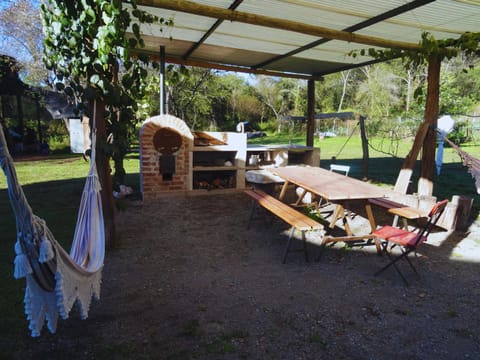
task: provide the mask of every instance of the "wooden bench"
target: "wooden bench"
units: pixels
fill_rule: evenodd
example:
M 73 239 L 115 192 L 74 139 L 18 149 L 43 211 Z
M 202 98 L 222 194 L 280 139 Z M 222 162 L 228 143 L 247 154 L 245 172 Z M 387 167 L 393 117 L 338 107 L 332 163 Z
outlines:
M 248 225 L 249 226 L 254 214 L 257 205 L 261 206 L 287 223 L 291 226 L 288 242 L 284 253 L 282 262 L 285 264 L 288 253 L 290 250 L 292 239 L 295 229 L 299 230 L 302 234 L 303 248 L 305 255 L 306 261 L 308 261 L 308 256 L 305 233 L 306 231 L 323 230 L 323 225 L 272 196 L 260 190 L 245 190 L 244 192 L 253 199 L 252 208 Z
M 403 227 L 408 230 L 408 224 L 407 219 L 418 219 L 426 216 L 425 212 L 419 209 L 413 208 L 397 202 L 383 198 L 373 198 L 368 200 L 371 204 L 381 207 L 394 216 L 393 226 L 397 226 L 398 219 L 400 216 L 403 220 Z

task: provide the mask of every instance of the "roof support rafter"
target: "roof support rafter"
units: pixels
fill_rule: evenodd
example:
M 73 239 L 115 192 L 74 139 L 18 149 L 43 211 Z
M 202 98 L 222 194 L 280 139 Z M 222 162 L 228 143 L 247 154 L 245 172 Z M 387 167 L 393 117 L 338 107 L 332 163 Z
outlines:
M 193 45 L 192 46 L 185 54 L 183 57 L 183 59 L 187 60 L 190 56 L 200 45 L 204 43 L 207 38 L 219 27 L 224 20 L 223 20 L 218 19 L 215 23 L 202 37 L 198 42 Z M 231 10 L 235 10 L 243 1 L 244 0 L 235 0 L 231 5 L 229 8 Z
M 415 0 L 401 6 L 385 12 L 371 18 L 349 27 L 343 29 L 342 31 L 352 33 L 359 30 L 375 24 L 390 18 L 435 1 L 437 0 Z M 333 39 L 322 38 L 296 49 L 282 55 L 276 56 L 268 60 L 254 66 L 252 68 L 261 68 L 267 65 L 285 58 L 287 58 L 325 43 L 330 41 Z
M 198 4 L 191 1 L 183 0 L 138 0 L 139 5 L 161 8 L 184 12 L 197 15 L 238 22 L 290 31 L 326 38 L 386 48 L 395 48 L 409 50 L 421 50 L 421 45 L 407 42 L 389 40 L 371 36 L 356 34 L 345 31 L 336 30 L 323 27 L 310 25 L 294 21 L 253 14 L 205 5 Z
M 200 67 L 225 71 L 237 72 L 269 76 L 290 78 L 306 80 L 313 79 L 318 80 L 322 77 L 305 74 L 289 73 L 257 69 L 253 69 L 246 67 L 214 63 L 203 61 L 190 60 L 167 55 L 164 60 L 168 63 L 189 66 Z M 138 50 L 132 51 L 132 55 L 144 55 L 149 57 L 158 61 L 160 58 L 159 54 L 153 51 L 143 50 L 136 49 Z

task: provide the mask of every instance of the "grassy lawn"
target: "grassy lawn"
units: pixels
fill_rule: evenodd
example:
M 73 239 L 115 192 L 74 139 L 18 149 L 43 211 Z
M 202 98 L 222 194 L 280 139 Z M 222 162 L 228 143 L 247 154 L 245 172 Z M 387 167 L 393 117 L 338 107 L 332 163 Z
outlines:
M 53 233 L 66 249 L 69 249 L 85 178 L 90 165 L 77 155 L 56 155 L 33 161 L 16 161 L 15 165 L 20 182 L 35 214 L 46 220 Z M 0 249 L 0 307 L 2 314 L 2 325 L 0 329 L 0 348 L 5 349 L 4 355 L 8 357 L 9 349 L 14 349 L 16 340 L 26 336 L 27 323 L 23 311 L 22 288 L 25 282 L 13 280 L 14 243 L 16 238 L 15 231 L 15 223 L 8 199 L 5 178 L 0 175 L 0 232 L 1 236 Z M 453 195 L 466 195 L 474 198 L 474 216 L 478 214 L 479 200 L 472 177 L 462 165 L 459 156 L 451 149 L 445 149 L 443 171 L 435 180 L 435 195 L 440 198 L 449 198 Z M 337 163 L 352 165 L 351 176 L 362 177 L 361 148 L 360 138 L 353 137 L 347 141 L 346 136 L 316 140 L 315 145 L 321 148 L 321 167 L 327 168 L 333 156 L 337 157 Z M 401 143 L 398 149 L 398 158 L 370 149 L 369 174 L 370 180 L 379 184 L 393 187 L 404 157 L 409 151 L 411 143 Z M 126 160 L 127 184 L 138 191 L 139 177 L 139 163 L 138 154 L 131 154 Z M 271 137 L 256 139 L 254 143 L 289 143 L 288 137 Z M 463 148 L 474 156 L 480 156 L 480 147 L 472 144 Z M 305 144 L 303 137 L 293 138 L 293 143 Z M 374 148 L 380 148 L 382 144 L 377 140 L 372 141 Z

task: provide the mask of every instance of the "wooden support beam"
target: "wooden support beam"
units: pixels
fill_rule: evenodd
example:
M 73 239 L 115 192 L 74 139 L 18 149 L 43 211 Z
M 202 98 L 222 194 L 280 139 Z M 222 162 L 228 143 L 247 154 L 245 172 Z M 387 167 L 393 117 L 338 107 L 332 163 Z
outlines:
M 200 4 L 191 1 L 183 0 L 139 0 L 137 5 L 141 5 L 172 10 L 219 19 L 233 21 L 255 25 L 296 32 L 324 38 L 344 41 L 385 48 L 392 48 L 410 50 L 420 50 L 423 48 L 418 44 L 391 40 L 370 36 L 352 33 L 346 31 L 336 30 L 324 27 L 307 24 L 295 21 L 275 18 L 263 15 L 255 14 Z
M 428 86 L 424 117 L 424 121 L 417 132 L 412 149 L 405 159 L 401 170 L 396 182 L 394 190 L 401 193 L 405 194 L 407 190 L 420 149 L 422 149 L 422 157 L 420 175 L 417 191 L 419 195 L 431 196 L 433 192 L 433 184 L 435 168 L 436 132 L 437 121 L 439 109 L 439 88 L 441 60 L 436 56 L 431 56 L 429 60 L 428 71 Z
M 342 31 L 352 33 L 375 24 L 408 11 L 435 1 L 436 0 L 415 0 L 398 7 L 387 11 L 383 13 L 346 28 L 342 29 Z M 311 49 L 327 42 L 331 41 L 331 39 L 322 38 L 281 55 L 276 56 L 259 64 L 255 65 L 255 68 L 261 68 L 276 61 L 293 56 L 304 51 Z
M 265 70 L 257 70 L 246 67 L 235 66 L 208 62 L 204 61 L 188 60 L 182 58 L 166 55 L 165 58 L 166 63 L 177 64 L 187 66 L 191 66 L 227 71 L 246 73 L 260 75 L 279 77 L 291 78 L 305 80 L 321 78 L 319 77 L 305 74 L 305 75 L 293 73 L 288 73 Z M 160 57 L 158 53 L 151 51 L 141 49 L 131 50 L 132 56 L 145 55 L 156 61 L 160 61 Z
M 417 131 L 412 148 L 409 153 L 404 160 L 401 170 L 395 184 L 394 191 L 404 194 L 406 194 L 413 170 L 420 150 L 423 144 L 424 140 L 429 128 L 429 124 L 427 122 L 423 122 Z
M 218 19 L 215 23 L 202 37 L 202 38 L 191 47 L 183 57 L 184 59 L 188 59 L 195 50 L 206 41 L 211 34 L 220 26 L 223 21 L 223 20 Z M 231 5 L 229 8 L 231 10 L 235 10 L 243 1 L 244 0 L 235 0 Z
M 435 170 L 435 157 L 437 134 L 436 130 L 439 110 L 439 97 L 440 75 L 441 61 L 438 57 L 433 55 L 429 58 L 428 73 L 428 85 L 425 109 L 425 122 L 429 125 L 422 149 L 422 156 L 421 161 L 420 176 L 417 190 L 419 195 L 424 195 L 431 196 L 433 192 L 433 186 Z
M 98 172 L 98 175 L 102 190 L 101 192 L 102 208 L 104 220 L 105 240 L 105 246 L 110 249 L 114 246 L 116 237 L 115 216 L 115 206 L 113 196 L 113 188 L 110 163 L 110 160 L 106 153 L 102 150 L 102 144 L 107 144 L 107 133 L 105 117 L 105 104 L 103 100 L 99 99 L 90 103 L 91 112 L 95 117 L 96 144 L 91 143 L 96 149 L 96 160 Z M 92 116 L 91 122 L 92 124 L 93 118 Z

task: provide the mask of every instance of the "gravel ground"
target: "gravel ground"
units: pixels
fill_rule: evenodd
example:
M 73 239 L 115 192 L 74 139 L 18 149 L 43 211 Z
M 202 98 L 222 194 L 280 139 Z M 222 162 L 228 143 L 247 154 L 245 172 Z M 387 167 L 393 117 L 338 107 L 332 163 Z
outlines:
M 69 321 L 61 321 L 55 336 L 44 332 L 39 339 L 18 339 L 31 350 L 19 352 L 18 358 L 87 359 L 480 359 L 479 269 L 480 253 L 479 226 L 474 222 L 467 233 L 441 231 L 432 235 L 415 262 L 420 273 L 419 279 L 405 267 L 405 272 L 411 284 L 407 288 L 393 270 L 374 278 L 373 273 L 386 262 L 386 258 L 375 255 L 375 247 L 346 247 L 341 244 L 326 249 L 320 262 L 306 262 L 302 253 L 290 253 L 286 264 L 280 263 L 288 228 L 278 220 L 271 223 L 258 219 L 247 229 L 251 200 L 241 193 L 221 195 L 171 196 L 150 203 L 130 202 L 126 211 L 117 215 L 119 239 L 114 249 L 108 252 L 105 264 L 101 301 L 92 303 L 89 319 L 81 321 L 74 310 Z M 308 237 L 311 256 L 317 254 L 320 236 Z M 365 220 L 357 216 L 354 225 L 365 229 Z M 377 214 L 379 221 L 388 221 Z

